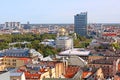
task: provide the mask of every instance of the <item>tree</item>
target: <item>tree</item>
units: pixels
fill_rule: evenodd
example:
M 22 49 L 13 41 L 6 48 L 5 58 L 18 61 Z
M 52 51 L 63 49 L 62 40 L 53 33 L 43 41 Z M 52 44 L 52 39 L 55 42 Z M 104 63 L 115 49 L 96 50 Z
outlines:
M 47 48 L 47 49 L 43 51 L 43 56 L 45 57 L 51 55 L 52 55 L 52 51 L 51 50 Z
M 25 35 L 20 34 L 16 34 L 14 35 L 0 35 L 0 41 L 1 39 L 0 46 L 0 50 L 9 48 L 9 45 L 8 44 L 12 42 L 20 42 L 27 41 L 32 43 L 28 44 L 15 44 L 14 47 L 20 48 L 29 47 L 27 48 L 32 48 L 36 50 L 42 54 L 44 55 L 42 56 L 54 55 L 61 51 L 61 49 L 57 49 L 53 47 L 49 46 L 45 46 L 42 44 L 40 44 L 40 41 L 43 41 L 45 39 L 55 39 L 56 38 L 56 34 L 40 34 L 42 35 L 36 34 L 23 34 Z
M 116 49 L 120 49 L 120 47 L 119 43 L 113 43 L 112 46 Z
M 73 43 L 74 41 L 74 47 L 79 47 L 80 43 L 79 39 L 74 39 Z

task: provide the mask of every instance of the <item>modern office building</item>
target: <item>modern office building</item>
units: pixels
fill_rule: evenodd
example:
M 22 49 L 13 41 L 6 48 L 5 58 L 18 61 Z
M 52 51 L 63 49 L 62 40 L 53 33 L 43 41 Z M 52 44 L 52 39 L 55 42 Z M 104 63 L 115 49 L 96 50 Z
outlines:
M 87 36 L 87 12 L 81 12 L 80 14 L 76 14 L 74 17 L 74 22 L 75 28 L 74 29 L 75 33 L 76 33 L 82 36 Z

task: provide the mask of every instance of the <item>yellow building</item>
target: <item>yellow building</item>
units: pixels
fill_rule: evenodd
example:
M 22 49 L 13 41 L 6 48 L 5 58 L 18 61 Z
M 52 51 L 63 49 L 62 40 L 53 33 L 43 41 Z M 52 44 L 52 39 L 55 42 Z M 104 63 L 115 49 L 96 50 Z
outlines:
M 0 66 L 0 71 L 4 71 L 6 67 L 6 65 L 2 64 Z
M 5 66 L 6 64 L 7 69 L 9 67 L 17 67 L 22 66 L 29 62 L 30 62 L 30 58 L 23 58 L 11 57 L 3 57 L 3 61 L 2 62 Z
M 3 71 L 5 69 L 6 65 L 3 64 L 3 57 L 0 57 L 0 71 Z

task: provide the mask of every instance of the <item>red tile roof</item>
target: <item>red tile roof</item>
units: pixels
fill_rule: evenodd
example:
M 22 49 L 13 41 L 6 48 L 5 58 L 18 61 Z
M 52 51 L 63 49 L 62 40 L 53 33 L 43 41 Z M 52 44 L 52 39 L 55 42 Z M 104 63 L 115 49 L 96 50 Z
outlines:
M 120 62 L 118 65 L 118 70 L 120 73 Z
M 35 73 L 31 73 L 28 71 L 22 70 L 18 69 L 20 70 L 17 70 L 17 72 L 24 72 L 25 74 L 25 78 L 28 79 L 40 79 L 41 74 Z
M 41 74 L 37 74 L 37 73 L 32 74 L 28 72 L 25 72 L 25 75 L 26 79 L 40 79 Z
M 114 33 L 104 33 L 103 36 L 116 36 L 118 34 Z
M 47 68 L 49 67 L 50 68 L 50 67 L 55 67 L 55 64 L 59 63 L 59 62 L 53 62 L 53 61 L 48 62 L 48 61 L 42 61 L 40 63 L 36 64 L 38 66 L 38 68 L 36 67 L 36 69 L 33 68 L 35 67 L 35 64 L 34 65 L 29 65 L 29 66 L 26 65 L 26 66 L 22 66 L 17 70 L 17 72 L 24 72 L 25 74 L 26 79 L 28 79 L 28 80 L 30 79 L 30 80 L 34 80 L 35 79 L 36 80 L 36 79 L 40 79 L 40 77 L 42 73 L 45 73 Z M 74 70 L 77 71 L 78 68 L 78 66 L 77 69 L 76 68 L 74 69 L 74 67 L 72 68 L 73 69 L 73 72 L 74 72 Z M 28 60 L 26 58 L 21 58 L 22 60 L 25 60 L 25 61 Z M 39 68 L 39 66 L 43 66 L 43 67 Z M 72 74 L 75 74 L 75 73 L 72 73 Z M 44 67 L 46 65 L 46 67 Z M 47 67 L 47 66 L 49 66 Z M 60 62 L 61 63 L 61 62 Z
M 71 78 L 75 76 L 74 75 L 80 70 L 80 67 L 76 66 L 69 66 L 66 68 L 66 72 L 64 76 L 67 78 Z
M 82 78 L 86 78 L 87 76 L 92 74 L 92 72 L 83 72 L 82 74 Z
M 27 63 L 31 61 L 31 59 L 29 58 L 19 58 L 19 60 L 23 60 L 25 64 L 26 63 Z

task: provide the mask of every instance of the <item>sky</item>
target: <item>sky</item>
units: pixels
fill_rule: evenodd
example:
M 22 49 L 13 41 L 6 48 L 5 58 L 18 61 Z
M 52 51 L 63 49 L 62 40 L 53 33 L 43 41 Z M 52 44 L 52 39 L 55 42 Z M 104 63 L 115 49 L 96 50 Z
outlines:
M 31 23 L 74 23 L 74 15 L 78 14 L 82 12 L 88 12 L 88 23 L 120 23 L 120 0 L 0 0 L 0 23 L 3 23 L 7 21 L 18 21 L 22 23 L 27 23 L 28 20 Z

